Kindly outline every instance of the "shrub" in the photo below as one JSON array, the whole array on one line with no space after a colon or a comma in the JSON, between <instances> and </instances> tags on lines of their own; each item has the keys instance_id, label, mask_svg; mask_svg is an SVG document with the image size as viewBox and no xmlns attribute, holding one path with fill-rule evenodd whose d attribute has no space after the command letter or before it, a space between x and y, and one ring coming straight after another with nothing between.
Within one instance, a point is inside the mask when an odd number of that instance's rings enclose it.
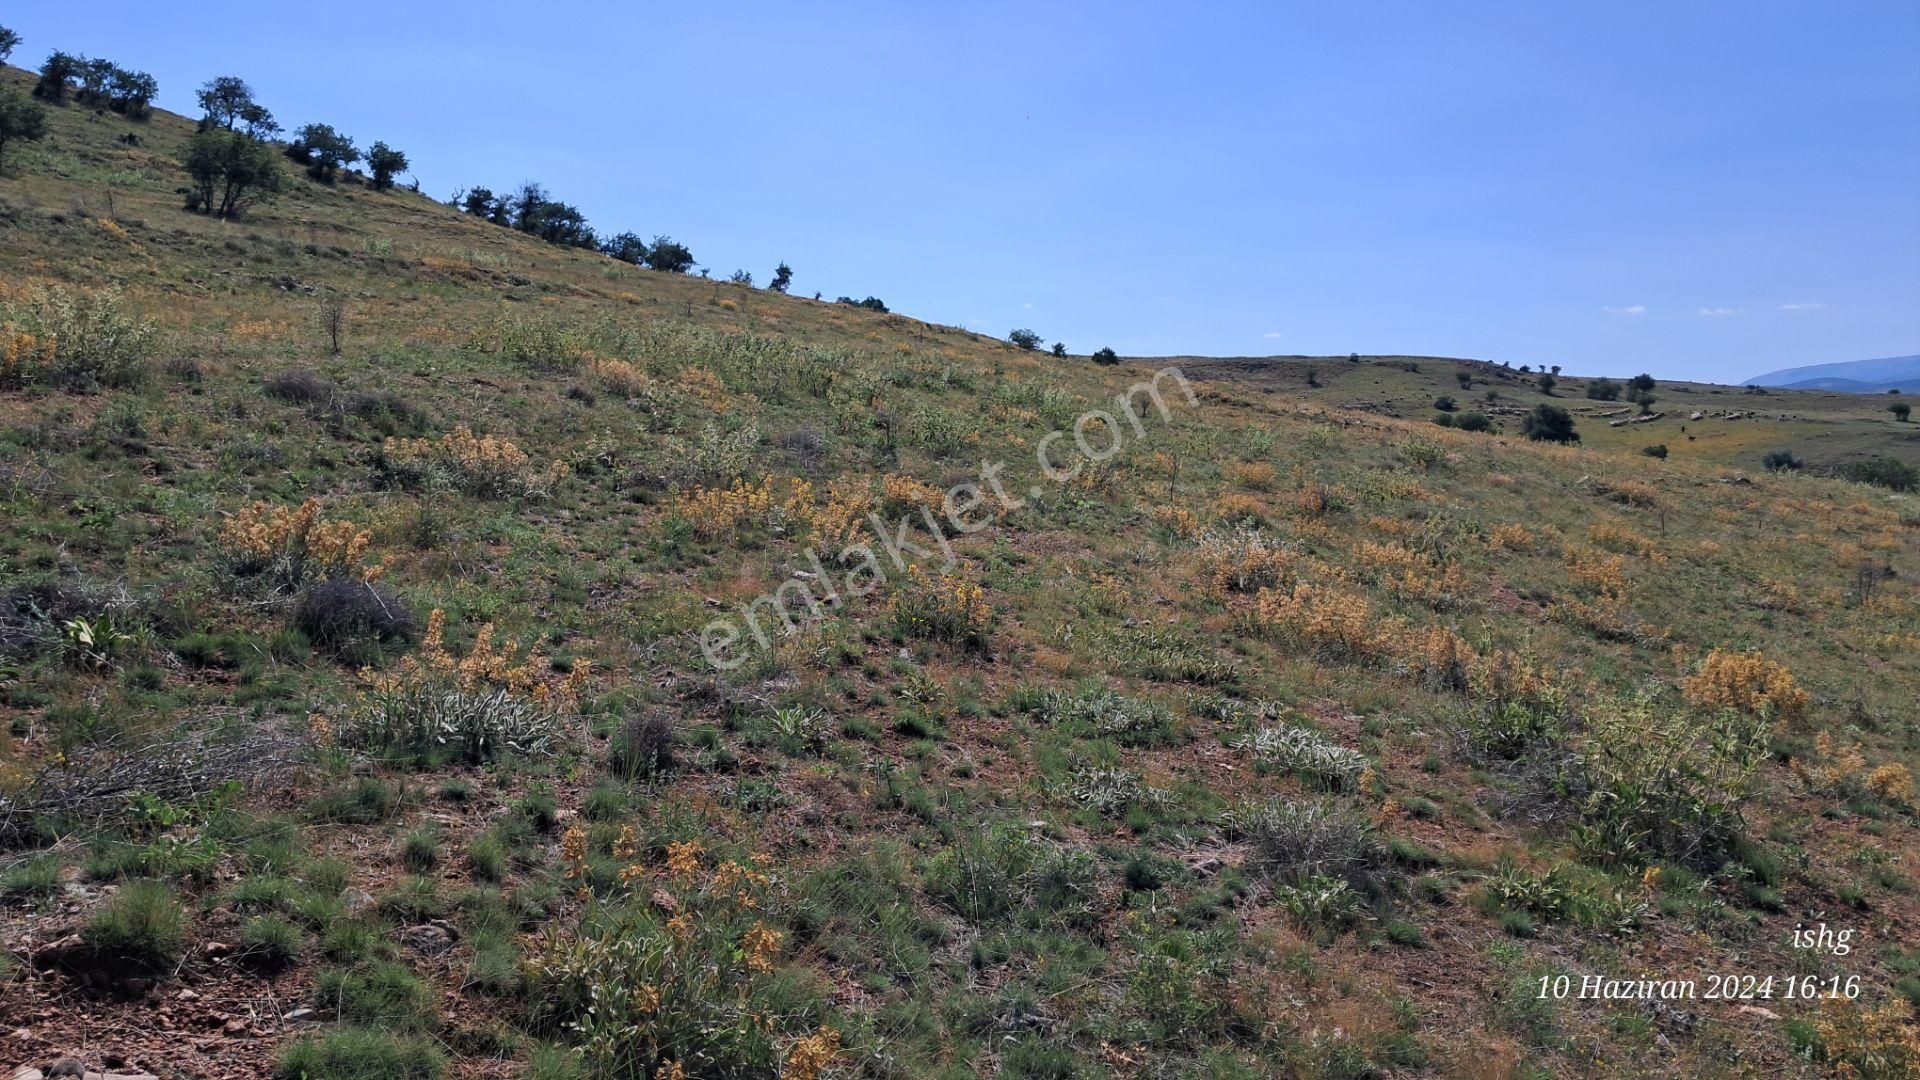
<instances>
[{"instance_id":1,"label":"shrub","mask_svg":"<svg viewBox=\"0 0 1920 1080\"><path fill-rule=\"evenodd\" d=\"M384 479L396 486L410 488L449 488L487 497L525 496L530 498L545 497L571 470L564 461L556 460L543 467L534 465L529 455L511 441L490 436L477 436L464 424L436 440L423 438L388 438L383 444L378 467Z\"/></svg>"},{"instance_id":2,"label":"shrub","mask_svg":"<svg viewBox=\"0 0 1920 1080\"><path fill-rule=\"evenodd\" d=\"M1442 395L1433 400L1433 408L1442 413L1452 413L1458 408L1457 403L1452 396Z\"/></svg>"},{"instance_id":3,"label":"shrub","mask_svg":"<svg viewBox=\"0 0 1920 1080\"><path fill-rule=\"evenodd\" d=\"M896 630L904 636L979 645L985 642L992 614L981 585L960 573L928 574L912 566L907 576L895 589L889 601L889 613Z\"/></svg>"},{"instance_id":4,"label":"shrub","mask_svg":"<svg viewBox=\"0 0 1920 1080\"><path fill-rule=\"evenodd\" d=\"M118 291L78 292L55 288L32 291L25 301L0 305L0 388L38 384L49 385L74 393L132 386L144 380L148 370L146 356L155 334L151 324L125 314Z\"/></svg>"},{"instance_id":5,"label":"shrub","mask_svg":"<svg viewBox=\"0 0 1920 1080\"><path fill-rule=\"evenodd\" d=\"M506 845L498 836L491 834L482 834L469 842L466 851L468 866L474 878L481 881L498 882L505 879L508 861Z\"/></svg>"},{"instance_id":6,"label":"shrub","mask_svg":"<svg viewBox=\"0 0 1920 1080\"><path fill-rule=\"evenodd\" d=\"M1522 431L1532 441L1548 441L1565 444L1580 441L1572 416L1563 408L1542 403L1534 406L1533 410L1523 419Z\"/></svg>"},{"instance_id":7,"label":"shrub","mask_svg":"<svg viewBox=\"0 0 1920 1080\"><path fill-rule=\"evenodd\" d=\"M426 1040L399 1036L383 1031L347 1026L316 1035L303 1036L291 1042L279 1056L273 1074L276 1080L438 1080L445 1072L445 1059L438 1049Z\"/></svg>"},{"instance_id":8,"label":"shrub","mask_svg":"<svg viewBox=\"0 0 1920 1080\"><path fill-rule=\"evenodd\" d=\"M357 968L331 968L321 972L313 985L312 1000L316 1008L331 1010L343 1022L364 1024L396 1032L424 1032L433 1030L439 1023L438 997L433 988L404 965L389 961L375 961Z\"/></svg>"},{"instance_id":9,"label":"shrub","mask_svg":"<svg viewBox=\"0 0 1920 1080\"><path fill-rule=\"evenodd\" d=\"M410 640L419 626L410 608L401 599L369 582L338 577L333 577L311 584L302 594L293 616L293 623L315 646L341 648L368 641L384 643Z\"/></svg>"},{"instance_id":10,"label":"shrub","mask_svg":"<svg viewBox=\"0 0 1920 1080\"><path fill-rule=\"evenodd\" d=\"M1145 748L1173 745L1180 740L1173 713L1157 703L1106 689L1093 689L1070 697L1050 690L1038 705L1037 713L1044 720L1061 725L1073 733L1090 737L1110 739L1126 747Z\"/></svg>"},{"instance_id":11,"label":"shrub","mask_svg":"<svg viewBox=\"0 0 1920 1080\"><path fill-rule=\"evenodd\" d=\"M1252 755L1261 766L1281 772L1298 774L1330 790L1344 791L1353 789L1370 768L1367 758L1358 752L1341 746L1320 733L1301 727L1284 725L1260 730L1239 740L1235 746Z\"/></svg>"},{"instance_id":12,"label":"shrub","mask_svg":"<svg viewBox=\"0 0 1920 1080\"><path fill-rule=\"evenodd\" d=\"M1363 594L1302 581L1289 588L1271 588L1260 590L1249 613L1255 628L1325 657L1361 661L1374 655L1381 640L1381 626L1368 599Z\"/></svg>"},{"instance_id":13,"label":"shrub","mask_svg":"<svg viewBox=\"0 0 1920 1080\"><path fill-rule=\"evenodd\" d=\"M188 913L173 890L166 882L155 880L135 880L127 883L90 918L81 933L86 944L97 952L141 964L153 970L169 968L185 947L188 928Z\"/></svg>"},{"instance_id":14,"label":"shrub","mask_svg":"<svg viewBox=\"0 0 1920 1080\"><path fill-rule=\"evenodd\" d=\"M1257 593L1264 589L1287 587L1293 583L1299 556L1271 534L1255 529L1242 528L1209 532L1201 538L1198 558L1204 582L1216 593Z\"/></svg>"},{"instance_id":15,"label":"shrub","mask_svg":"<svg viewBox=\"0 0 1920 1080\"><path fill-rule=\"evenodd\" d=\"M1459 414L1455 419L1453 426L1459 430L1476 433L1484 433L1492 430L1492 424L1488 417L1477 411L1470 411Z\"/></svg>"},{"instance_id":16,"label":"shrub","mask_svg":"<svg viewBox=\"0 0 1920 1080\"><path fill-rule=\"evenodd\" d=\"M1863 1080L1895 1080L1920 1074L1920 1034L1916 1034L1914 1005L1895 999L1877 1008L1868 1008L1851 999L1832 997L1823 999L1814 1018L1818 1059L1827 1064L1832 1075Z\"/></svg>"},{"instance_id":17,"label":"shrub","mask_svg":"<svg viewBox=\"0 0 1920 1080\"><path fill-rule=\"evenodd\" d=\"M1607 377L1600 377L1589 382L1586 388L1586 395L1588 399L1607 401L1614 401L1619 399L1621 392L1619 384Z\"/></svg>"},{"instance_id":18,"label":"shrub","mask_svg":"<svg viewBox=\"0 0 1920 1080\"><path fill-rule=\"evenodd\" d=\"M1667 445L1663 444L1655 444L1644 447L1641 452L1643 456L1664 460L1669 456L1669 451Z\"/></svg>"},{"instance_id":19,"label":"shrub","mask_svg":"<svg viewBox=\"0 0 1920 1080\"><path fill-rule=\"evenodd\" d=\"M44 137L47 130L47 111L12 88L0 89L0 166L4 166L4 151L9 142L35 141ZM0 27L0 34L7 33Z\"/></svg>"},{"instance_id":20,"label":"shrub","mask_svg":"<svg viewBox=\"0 0 1920 1080\"><path fill-rule=\"evenodd\" d=\"M321 517L319 500L310 498L294 510L260 501L228 517L222 524L217 541L230 573L242 577L257 577L275 587L290 588L322 576L345 576L359 574L366 578L377 577L380 569L360 566L371 543L371 533L350 522L325 520Z\"/></svg>"},{"instance_id":21,"label":"shrub","mask_svg":"<svg viewBox=\"0 0 1920 1080\"><path fill-rule=\"evenodd\" d=\"M52 896L60 891L62 863L56 855L41 855L29 858L0 872L0 899L38 899Z\"/></svg>"},{"instance_id":22,"label":"shrub","mask_svg":"<svg viewBox=\"0 0 1920 1080\"><path fill-rule=\"evenodd\" d=\"M331 401L338 391L338 387L309 370L291 369L273 374L262 382L262 391L268 398L288 404L308 406L323 405Z\"/></svg>"},{"instance_id":23,"label":"shrub","mask_svg":"<svg viewBox=\"0 0 1920 1080\"><path fill-rule=\"evenodd\" d=\"M1768 471L1772 472L1795 471L1802 469L1804 462L1790 449L1777 449L1764 455L1762 459L1762 465Z\"/></svg>"},{"instance_id":24,"label":"shrub","mask_svg":"<svg viewBox=\"0 0 1920 1080\"><path fill-rule=\"evenodd\" d=\"M1731 709L1751 714L1790 719L1801 717L1811 702L1811 694L1799 687L1789 669L1754 652L1733 652L1713 649L1683 684L1684 696L1694 705L1715 709Z\"/></svg>"},{"instance_id":25,"label":"shrub","mask_svg":"<svg viewBox=\"0 0 1920 1080\"><path fill-rule=\"evenodd\" d=\"M526 968L526 995L535 1029L566 1036L579 1050L593 1075L611 1080L639 1080L683 1073L683 1064L707 1076L815 1076L838 1051L838 1035L825 1029L793 1039L782 1055L783 1028L812 1010L774 977L784 938L761 913L770 877L750 865L728 860L709 865L703 847L693 840L670 843L663 881L645 887L666 897L674 915L664 920L654 907L636 906L568 932L549 931ZM571 830L562 845L568 877L579 881L585 873L585 833ZM614 842L615 859L633 860L638 841L628 832ZM637 883L649 873L641 863L631 861L618 875L622 882Z\"/></svg>"},{"instance_id":26,"label":"shrub","mask_svg":"<svg viewBox=\"0 0 1920 1080\"><path fill-rule=\"evenodd\" d=\"M1891 457L1877 456L1863 461L1848 462L1840 467L1840 475L1850 481L1884 487L1897 492L1911 491L1920 485L1920 469Z\"/></svg>"},{"instance_id":27,"label":"shrub","mask_svg":"<svg viewBox=\"0 0 1920 1080\"><path fill-rule=\"evenodd\" d=\"M1229 812L1225 819L1230 831L1250 844L1255 866L1284 884L1297 885L1317 878L1339 880L1371 896L1382 882L1388 859L1368 820L1327 802L1302 800L1243 803Z\"/></svg>"},{"instance_id":28,"label":"shrub","mask_svg":"<svg viewBox=\"0 0 1920 1080\"><path fill-rule=\"evenodd\" d=\"M270 969L278 969L290 963L300 953L304 936L298 926L281 915L263 915L249 919L241 931L240 945L242 954L255 963Z\"/></svg>"},{"instance_id":29,"label":"shrub","mask_svg":"<svg viewBox=\"0 0 1920 1080\"><path fill-rule=\"evenodd\" d=\"M400 795L392 786L374 777L362 777L349 786L331 788L319 795L308 805L307 812L313 820L342 824L373 824L390 819L400 804Z\"/></svg>"},{"instance_id":30,"label":"shrub","mask_svg":"<svg viewBox=\"0 0 1920 1080\"><path fill-rule=\"evenodd\" d=\"M1010 343L1025 351L1032 351L1040 345L1042 340L1040 335L1029 329L1015 329L1009 333L1008 339Z\"/></svg>"},{"instance_id":31,"label":"shrub","mask_svg":"<svg viewBox=\"0 0 1920 1080\"><path fill-rule=\"evenodd\" d=\"M678 727L675 716L667 710L647 708L633 712L623 721L620 728L611 741L610 762L614 770L629 781L660 774L672 768L678 736Z\"/></svg>"},{"instance_id":32,"label":"shrub","mask_svg":"<svg viewBox=\"0 0 1920 1080\"><path fill-rule=\"evenodd\" d=\"M539 655L522 656L516 643L494 646L492 623L481 627L466 656L457 658L443 646L444 614L437 608L431 615L418 655L406 657L393 673L374 676L358 702L344 734L355 744L399 754L416 763L429 764L451 759L485 763L503 752L529 754L542 752L552 738L562 717L574 709L591 664L578 660L564 679L553 678Z\"/></svg>"},{"instance_id":33,"label":"shrub","mask_svg":"<svg viewBox=\"0 0 1920 1080\"><path fill-rule=\"evenodd\" d=\"M1097 364L1109 365L1118 363L1120 359L1116 351L1109 347L1103 347L1092 354L1092 358Z\"/></svg>"},{"instance_id":34,"label":"shrub","mask_svg":"<svg viewBox=\"0 0 1920 1080\"><path fill-rule=\"evenodd\" d=\"M1626 701L1604 704L1590 711L1577 752L1586 794L1580 805L1581 823L1575 830L1575 843L1590 857L1609 865L1642 866L1660 857L1685 865L1709 869L1720 867L1735 851L1743 829L1742 808L1753 794L1755 773L1768 752L1769 726L1764 713L1728 709L1700 718L1664 706L1647 694Z\"/></svg>"}]
</instances>

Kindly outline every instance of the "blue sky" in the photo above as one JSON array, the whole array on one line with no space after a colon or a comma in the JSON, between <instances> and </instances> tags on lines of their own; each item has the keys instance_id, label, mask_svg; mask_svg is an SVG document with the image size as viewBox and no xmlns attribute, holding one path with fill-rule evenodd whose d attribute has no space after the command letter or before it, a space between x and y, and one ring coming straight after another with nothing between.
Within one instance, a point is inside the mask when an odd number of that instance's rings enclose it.
<instances>
[{"instance_id":1,"label":"blue sky","mask_svg":"<svg viewBox=\"0 0 1920 1080\"><path fill-rule=\"evenodd\" d=\"M164 107L192 113L194 88L214 74L240 74L285 124L328 121L366 145L379 138L407 151L427 192L538 179L607 232L670 233L717 275L792 263L797 293L879 295L901 312L999 335L1021 325L1083 353L1107 344L1126 354L1425 353L1731 381L1787 366L1920 352L1920 4L1898 3L1474 4L960 5L399 4L338 0L325 5L208 13L149 3L9 6L0 19L27 39L13 62L33 66L53 47L102 56L156 75Z\"/></svg>"}]
</instances>

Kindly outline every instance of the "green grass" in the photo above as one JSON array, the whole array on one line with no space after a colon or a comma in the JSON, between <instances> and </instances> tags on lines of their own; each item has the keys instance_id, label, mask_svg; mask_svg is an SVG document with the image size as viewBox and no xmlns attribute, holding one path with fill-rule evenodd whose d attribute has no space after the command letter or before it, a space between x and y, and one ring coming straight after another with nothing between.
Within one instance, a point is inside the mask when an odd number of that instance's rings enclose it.
<instances>
[{"instance_id":1,"label":"green grass","mask_svg":"<svg viewBox=\"0 0 1920 1080\"><path fill-rule=\"evenodd\" d=\"M1472 361L1372 356L1190 365L1201 400L1147 418L1121 454L954 544L960 581L979 586L988 617L955 619L887 583L731 673L712 672L697 644L706 623L811 570L805 545L836 496L894 509L909 478L940 492L1002 459L1010 492L1038 481L1034 445L1148 372L1033 354L951 327L614 263L463 217L416 193L307 182L232 224L183 213L175 158L193 124L163 113L145 125L58 108L49 140L8 152L0 308L22 312L34 287L121 292L120 313L145 325L137 380L81 394L40 382L0 394L1 598L35 633L0 657L0 797L146 741L289 733L288 769L151 803L115 799L6 842L0 933L21 938L58 892L63 863L120 892L82 911L89 943L165 959L218 928L345 1025L280 1047L280 1076L428 1076L443 1066L574 1076L575 1029L539 1027L534 953L606 934L650 944L676 913L730 937L700 954L740 978L751 921L778 935L752 993L775 1027L728 1049L769 1069L822 1025L840 1033L846 1074L1092 1076L1117 1067L1166 1075L1366 1075L1469 1072L1484 1054L1423 1032L1481 1032L1528 1075L1646 1066L1631 1026L1525 998L1539 953L1588 956L1638 932L1644 901L1674 964L1710 968L1736 946L1754 967L1793 962L1772 913L1850 903L1861 919L1920 919L1907 870L1855 854L1915 847L1913 805L1865 791L1873 768L1918 763L1906 721L1920 678L1912 498L1818 474L1839 461L1915 450L1877 400L1679 384L1659 387L1659 421L1613 428L1571 374L1547 398L1529 377ZM521 704L585 675L538 748L364 739L373 683L436 661L421 639L296 616L313 575L295 561L248 571L222 525L257 501L289 512L311 497L324 521L367 536L361 572L420 620L440 610L449 662L513 640ZM1772 719L1760 761L1688 739L1719 720L1682 683L1711 649L1760 651L1812 694L1804 716ZM1635 738L1602 730L1644 691L1669 758L1695 768L1595 833L1589 791L1633 794ZM1707 1073L1727 1060L1784 1061L1786 1036L1756 1024L1710 1035L1673 1031L1654 1072ZM488 484L455 463L408 467L388 437L440 439L459 425L513 443L529 460ZM769 505L729 527L700 529L694 491L768 483ZM1270 595L1224 586L1214 558L1257 520ZM1549 400L1573 411L1578 447L1527 445L1518 417ZM718 913L727 862L776 875L752 916ZM460 930L452 952L417 956L393 930L439 918ZM1740 823L1697 845L1646 827L1696 826L1723 795ZM1403 975L1438 961L1489 996L1433 990ZM1863 978L1910 993L1910 964L1860 953ZM1431 423L1440 394L1500 428L1481 434ZM237 996L262 973L195 969L206 997ZM316 320L323 296L346 298L342 350L333 355ZM65 632L74 618L127 635L90 654ZM1757 457L1785 445L1810 462L1801 474L1766 474ZM1419 664L1442 631L1456 635L1461 669ZM1471 903L1511 865L1513 903ZM1297 581L1329 601L1291 623ZM1304 822L1268 810L1311 805L1329 816ZM1521 895L1549 876L1568 896Z\"/></svg>"}]
</instances>

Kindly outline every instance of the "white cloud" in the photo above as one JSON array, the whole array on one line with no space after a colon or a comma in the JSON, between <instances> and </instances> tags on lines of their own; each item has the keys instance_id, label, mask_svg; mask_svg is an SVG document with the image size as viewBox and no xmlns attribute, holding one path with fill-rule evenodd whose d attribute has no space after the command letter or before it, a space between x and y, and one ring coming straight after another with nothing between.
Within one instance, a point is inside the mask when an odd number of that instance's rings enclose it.
<instances>
[{"instance_id":1,"label":"white cloud","mask_svg":"<svg viewBox=\"0 0 1920 1080\"><path fill-rule=\"evenodd\" d=\"M1709 317L1734 315L1740 313L1740 309L1719 307L1702 307L1695 310L1695 315Z\"/></svg>"},{"instance_id":2,"label":"white cloud","mask_svg":"<svg viewBox=\"0 0 1920 1080\"><path fill-rule=\"evenodd\" d=\"M1797 311L1817 309L1821 308L1825 305L1820 302L1792 302L1779 305L1778 310L1785 311Z\"/></svg>"},{"instance_id":3,"label":"white cloud","mask_svg":"<svg viewBox=\"0 0 1920 1080\"><path fill-rule=\"evenodd\" d=\"M1639 303L1622 307L1605 306L1602 310L1610 314L1625 315L1640 315L1646 312L1646 306Z\"/></svg>"},{"instance_id":4,"label":"white cloud","mask_svg":"<svg viewBox=\"0 0 1920 1080\"><path fill-rule=\"evenodd\" d=\"M1263 339L1273 340L1280 339L1284 336L1280 331L1272 331L1262 335Z\"/></svg>"}]
</instances>

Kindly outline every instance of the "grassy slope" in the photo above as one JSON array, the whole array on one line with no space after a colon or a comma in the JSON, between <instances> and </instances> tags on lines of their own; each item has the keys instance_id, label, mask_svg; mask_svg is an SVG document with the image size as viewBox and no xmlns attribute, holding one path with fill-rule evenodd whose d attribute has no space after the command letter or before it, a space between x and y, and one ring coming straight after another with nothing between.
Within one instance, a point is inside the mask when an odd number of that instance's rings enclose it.
<instances>
[{"instance_id":1,"label":"grassy slope","mask_svg":"<svg viewBox=\"0 0 1920 1080\"><path fill-rule=\"evenodd\" d=\"M288 629L288 613L220 568L219 520L251 502L322 498L327 516L368 525L392 590L467 642L481 623L593 668L583 712L553 756L423 774L318 750L296 780L166 827L67 837L52 852L74 885L60 902L13 898L0 908L0 945L20 956L77 924L166 840L207 838L191 939L232 941L247 917L230 890L280 864L306 894L365 890L373 944L308 933L296 964L272 975L193 951L177 977L228 1014L309 995L326 970L372 963L391 924L416 921L396 899L399 836L431 823L441 858L428 872L462 936L450 954L394 953L432 984L438 1035L464 1075L509 1075L533 1053L513 979L475 975L503 946L462 852L474 836L499 835L516 851L501 892L522 918L508 957L583 916L554 833L522 828L524 795L551 786L563 817L590 811L597 853L628 823L643 839L641 897L672 884L660 861L669 839L771 854L777 880L765 912L784 931L779 1046L823 1022L845 1032L844 1069L875 1075L963 1075L1055 1065L1125 1075L1606 1072L1650 1075L1812 1071L1789 1040L1804 1003L1767 1002L1785 1021L1707 1001L1658 1012L1633 1003L1536 1003L1527 988L1539 974L1859 973L1877 1003L1914 964L1891 944L1917 938L1912 805L1795 779L1785 760L1916 763L1913 502L1809 476L1726 481L1728 466L1815 428L1891 440L1866 403L1824 395L1729 396L1734 408L1793 401L1806 426L1707 428L1662 464L1631 453L1657 436L1584 423L1589 448L1569 451L1436 429L1423 419L1445 369L1319 362L1326 388L1309 391L1272 372L1221 381L1106 467L958 545L994 616L982 648L902 636L881 599L858 604L724 681L705 671L689 636L716 611L786 581L801 545L763 528L704 539L679 521L678 490L739 473L873 483L891 473L945 486L1002 457L1022 487L1037 440L1142 374L1022 353L964 331L644 270L538 244L408 194L307 185L233 225L181 213L174 158L192 125L164 113L141 125L63 108L47 142L9 150L0 263L9 303L37 285L119 289L161 331L153 379L141 389L83 397L38 390L0 394L1 583L83 579L130 589L145 643L102 670L29 649L6 658L2 783L93 740L227 721L302 729L309 713L347 724L361 680ZM1746 816L1751 850L1710 874L1664 873L1635 932L1617 936L1575 919L1505 920L1475 898L1500 864L1563 869L1586 895L1641 891L1642 867L1582 865L1565 814L1548 814L1523 769L1463 751L1450 732L1475 726L1487 702L1399 675L1384 648L1351 656L1254 629L1249 597L1210 590L1197 544L1158 523L1155 511L1183 509L1212 524L1229 492L1250 501L1312 579L1369 604L1365 625L1452 626L1479 651L1537 657L1584 716L1653 683L1676 711L1675 684L1710 647L1761 649L1815 694L1807 717L1779 724ZM1236 801L1310 798L1300 777L1257 771L1236 738L1276 720L1313 728L1371 759L1367 785L1333 798L1396 842L1371 924L1322 935L1288 917L1227 812ZM373 482L379 439L408 425L323 415L262 396L262 379L293 368L406 401L435 434L463 422L576 469L544 500L421 494ZM188 1069L257 1069L295 1027L264 1013L242 1037L103 1036L149 1005L78 993L58 970L12 973L0 1020L36 1033L7 1058L78 1048ZM1032 713L1034 694L1096 683L1160 703L1178 719L1174 745L1134 747ZM607 733L642 711L672 717L685 741L676 770L632 785L607 780ZM1069 899L1047 906L1033 882L972 846L997 821L1084 871ZM392 820L273 832L358 776L407 793ZM1427 552L1465 583L1443 598L1392 581L1361 541ZM1007 870L1018 886L1013 911L972 909L951 883L959 853ZM1810 916L1858 927L1865 943L1843 962L1794 954L1787 932ZM1102 811L1076 799L1095 765L1121 769L1165 794ZM823 751L781 737L767 713L786 704L831 714ZM628 360L668 393L632 401L594 377L592 358ZM1625 574L1613 626L1573 617L1608 564ZM346 343L330 357L316 319L320 292L346 297ZM1860 565L1886 562L1899 572L1868 605L1848 602ZM1226 693L1262 722L1203 705L1223 664ZM220 1031L210 1006L173 1008L189 1031ZM1503 549L1487 537L1517 523L1529 543ZM502 355L537 330L551 346Z\"/></svg>"}]
</instances>

